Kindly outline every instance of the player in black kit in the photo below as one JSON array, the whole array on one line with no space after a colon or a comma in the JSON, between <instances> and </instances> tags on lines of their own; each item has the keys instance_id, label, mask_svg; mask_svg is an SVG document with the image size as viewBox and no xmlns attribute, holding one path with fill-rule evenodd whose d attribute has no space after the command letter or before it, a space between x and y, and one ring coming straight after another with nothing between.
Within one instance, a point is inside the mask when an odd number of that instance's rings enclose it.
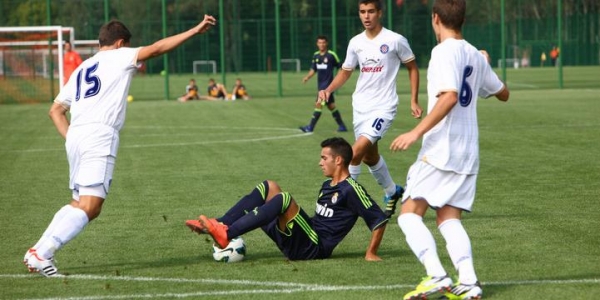
<instances>
[{"instance_id":1,"label":"player in black kit","mask_svg":"<svg viewBox=\"0 0 600 300\"><path fill-rule=\"evenodd\" d=\"M317 73L318 90L325 90L333 80L335 69L341 67L341 62L337 55L334 51L328 49L328 41L327 37L322 35L317 37L317 45L318 51L314 52L310 71L303 79L303 83L305 83ZM335 104L335 99L332 92L327 102L327 105L324 101L317 99L311 120L309 124L299 128L304 132L312 132L314 129L321 115L322 108L325 104L331 112L338 126L338 132L346 132L347 130L340 113Z\"/></svg>"},{"instance_id":2,"label":"player in black kit","mask_svg":"<svg viewBox=\"0 0 600 300\"><path fill-rule=\"evenodd\" d=\"M348 167L352 157L352 146L342 138L336 137L324 140L321 144L321 158L319 164L325 176L330 178L323 183L318 195L314 217L310 217L299 206L289 193L283 192L276 182L268 180L261 182L220 218L208 218L201 214L198 220L187 220L185 225L198 233L209 233L219 247L226 248L230 240L259 227L273 240L284 255L291 260L299 260L322 259L330 257L335 248L351 230L359 217L363 219L372 233L365 256L365 260L374 261L382 260L377 253L388 219L378 205L373 201L364 188L350 177Z\"/></svg>"}]
</instances>

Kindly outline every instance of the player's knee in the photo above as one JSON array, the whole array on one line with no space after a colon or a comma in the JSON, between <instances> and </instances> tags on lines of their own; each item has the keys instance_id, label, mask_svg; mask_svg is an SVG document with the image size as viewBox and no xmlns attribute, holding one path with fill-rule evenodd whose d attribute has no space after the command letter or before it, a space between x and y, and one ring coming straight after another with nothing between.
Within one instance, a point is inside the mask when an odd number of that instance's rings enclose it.
<instances>
[{"instance_id":1,"label":"player's knee","mask_svg":"<svg viewBox=\"0 0 600 300\"><path fill-rule=\"evenodd\" d=\"M282 190L281 189L277 182L270 180L266 180L263 182L267 190L265 194L267 195L267 199L269 199L280 193L281 193Z\"/></svg>"},{"instance_id":2,"label":"player's knee","mask_svg":"<svg viewBox=\"0 0 600 300\"><path fill-rule=\"evenodd\" d=\"M90 221L96 218L100 215L102 209L102 205L103 201L100 199L94 199L91 201L81 201L81 198L80 200L75 207L79 208L85 212L89 220Z\"/></svg>"}]
</instances>

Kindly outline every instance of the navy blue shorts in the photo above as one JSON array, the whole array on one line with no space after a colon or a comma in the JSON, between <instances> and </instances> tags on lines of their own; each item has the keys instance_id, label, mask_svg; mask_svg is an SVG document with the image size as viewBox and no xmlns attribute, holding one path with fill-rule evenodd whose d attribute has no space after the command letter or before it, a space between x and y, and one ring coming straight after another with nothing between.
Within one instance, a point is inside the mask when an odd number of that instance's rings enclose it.
<instances>
[{"instance_id":1,"label":"navy blue shorts","mask_svg":"<svg viewBox=\"0 0 600 300\"><path fill-rule=\"evenodd\" d=\"M261 228L276 244L282 253L290 260L306 260L326 258L321 247L319 238L316 232L312 227L311 218L300 208L298 215L288 223L284 233L278 227L278 218L267 224Z\"/></svg>"},{"instance_id":2,"label":"navy blue shorts","mask_svg":"<svg viewBox=\"0 0 600 300\"><path fill-rule=\"evenodd\" d=\"M328 103L335 103L335 100L334 93L331 93L329 99Z\"/></svg>"}]
</instances>

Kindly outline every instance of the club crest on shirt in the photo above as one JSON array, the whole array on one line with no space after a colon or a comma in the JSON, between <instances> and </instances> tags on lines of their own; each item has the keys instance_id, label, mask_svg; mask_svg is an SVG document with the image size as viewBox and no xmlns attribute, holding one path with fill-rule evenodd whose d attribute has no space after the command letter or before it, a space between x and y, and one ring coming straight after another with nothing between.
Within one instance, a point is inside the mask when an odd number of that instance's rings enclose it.
<instances>
[{"instance_id":1,"label":"club crest on shirt","mask_svg":"<svg viewBox=\"0 0 600 300\"><path fill-rule=\"evenodd\" d=\"M389 50L389 46L385 44L384 44L380 46L380 51L382 54L386 54Z\"/></svg>"},{"instance_id":2,"label":"club crest on shirt","mask_svg":"<svg viewBox=\"0 0 600 300\"><path fill-rule=\"evenodd\" d=\"M335 204L338 200L338 194L337 192L332 196L331 200L332 204Z\"/></svg>"},{"instance_id":3,"label":"club crest on shirt","mask_svg":"<svg viewBox=\"0 0 600 300\"><path fill-rule=\"evenodd\" d=\"M326 65L328 63L328 59L326 56L323 61Z\"/></svg>"}]
</instances>

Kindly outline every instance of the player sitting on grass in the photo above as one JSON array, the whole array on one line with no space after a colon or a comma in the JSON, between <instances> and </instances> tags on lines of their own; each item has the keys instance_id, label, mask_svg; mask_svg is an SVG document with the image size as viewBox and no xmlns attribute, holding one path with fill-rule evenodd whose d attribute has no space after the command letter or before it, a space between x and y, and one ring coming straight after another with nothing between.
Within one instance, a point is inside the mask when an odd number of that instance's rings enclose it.
<instances>
[{"instance_id":1,"label":"player sitting on grass","mask_svg":"<svg viewBox=\"0 0 600 300\"><path fill-rule=\"evenodd\" d=\"M319 164L325 176L331 178L323 183L317 200L315 215L311 218L299 206L289 193L283 192L276 182L265 180L240 200L221 217L215 219L200 215L199 220L188 220L185 225L198 233L209 233L219 247L226 248L231 239L255 229L260 228L273 240L284 255L291 260L325 259L329 257L334 249L352 229L358 217L363 218L372 233L365 257L369 261L377 261L381 260L377 253L388 220L382 210L371 198L363 187L351 178L348 169L352 156L352 146L342 138L330 138L322 142L321 158Z\"/></svg>"}]
</instances>

